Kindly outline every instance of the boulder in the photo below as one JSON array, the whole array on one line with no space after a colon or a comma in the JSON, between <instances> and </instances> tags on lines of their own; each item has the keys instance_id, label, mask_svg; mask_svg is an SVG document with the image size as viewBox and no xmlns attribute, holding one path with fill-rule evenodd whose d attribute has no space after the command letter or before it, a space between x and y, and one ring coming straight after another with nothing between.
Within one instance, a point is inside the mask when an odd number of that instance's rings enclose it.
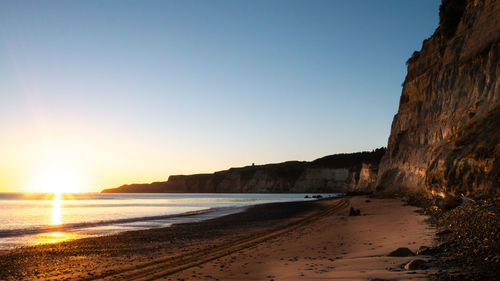
<instances>
[{"instance_id":1,"label":"boulder","mask_svg":"<svg viewBox=\"0 0 500 281\"><path fill-rule=\"evenodd\" d=\"M430 247L426 246L422 246L416 251L416 255L427 255L431 254L432 250Z\"/></svg>"},{"instance_id":2,"label":"boulder","mask_svg":"<svg viewBox=\"0 0 500 281\"><path fill-rule=\"evenodd\" d=\"M463 202L461 197L451 196L453 195L449 195L443 198L437 198L436 202L436 206L443 210L451 210L459 206Z\"/></svg>"},{"instance_id":3,"label":"boulder","mask_svg":"<svg viewBox=\"0 0 500 281\"><path fill-rule=\"evenodd\" d=\"M397 257L404 257L415 256L415 255L410 249L406 248L399 248L389 254L388 256Z\"/></svg>"},{"instance_id":4,"label":"boulder","mask_svg":"<svg viewBox=\"0 0 500 281\"><path fill-rule=\"evenodd\" d=\"M415 259L417 260L413 260L406 264L404 267L405 270L423 270L428 268L428 266L426 261L419 259Z\"/></svg>"}]
</instances>

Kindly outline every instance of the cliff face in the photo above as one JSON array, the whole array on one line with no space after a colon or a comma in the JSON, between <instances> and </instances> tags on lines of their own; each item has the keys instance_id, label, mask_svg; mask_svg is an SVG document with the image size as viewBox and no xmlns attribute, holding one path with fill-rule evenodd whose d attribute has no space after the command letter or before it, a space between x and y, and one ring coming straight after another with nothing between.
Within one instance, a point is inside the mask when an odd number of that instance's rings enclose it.
<instances>
[{"instance_id":1,"label":"cliff face","mask_svg":"<svg viewBox=\"0 0 500 281\"><path fill-rule=\"evenodd\" d=\"M408 73L404 83L398 111L393 121L386 155L383 157L378 174L377 190L389 192L407 191L420 192L443 191L468 194L474 196L499 193L499 159L500 147L499 143L500 63L500 1L492 0L444 0L440 9L440 25L429 39L424 41L420 52L415 52L408 62Z\"/></svg>"},{"instance_id":2,"label":"cliff face","mask_svg":"<svg viewBox=\"0 0 500 281\"><path fill-rule=\"evenodd\" d=\"M117 188L104 190L101 192L154 192L161 193L165 192L228 193L272 193L289 192L294 193L345 192L353 190L358 191L367 191L372 189L375 183L379 162L386 149L378 149L371 152L332 155L324 157L311 162L301 162L295 161L273 164L235 168L210 174L184 175L170 176L167 182L157 182L149 184L139 184L125 185Z\"/></svg>"}]
</instances>

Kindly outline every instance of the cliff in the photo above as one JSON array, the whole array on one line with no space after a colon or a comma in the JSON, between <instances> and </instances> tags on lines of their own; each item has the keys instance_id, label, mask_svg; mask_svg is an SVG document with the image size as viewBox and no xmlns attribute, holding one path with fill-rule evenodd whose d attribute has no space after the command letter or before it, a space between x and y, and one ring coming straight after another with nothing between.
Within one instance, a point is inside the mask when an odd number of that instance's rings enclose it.
<instances>
[{"instance_id":1,"label":"cliff","mask_svg":"<svg viewBox=\"0 0 500 281\"><path fill-rule=\"evenodd\" d=\"M281 163L234 168L209 174L183 175L170 176L166 182L156 182L148 184L136 184L124 185L117 188L105 189L102 193L139 193L143 192L154 193L172 193L176 192L189 193L279 193L283 192L298 193L305 193L361 191L371 190L375 182L380 160L385 151L385 147L373 151L348 154L340 154L328 156L309 162L292 161Z\"/></svg>"},{"instance_id":2,"label":"cliff","mask_svg":"<svg viewBox=\"0 0 500 281\"><path fill-rule=\"evenodd\" d=\"M381 161L377 183L377 190L384 192L447 192L465 194L471 196L499 194L500 124L499 106L500 100L500 1L490 0L444 0L440 8L440 24L432 36L423 42L422 48L407 61L408 73L404 82L398 111L393 120L386 154Z\"/></svg>"}]
</instances>

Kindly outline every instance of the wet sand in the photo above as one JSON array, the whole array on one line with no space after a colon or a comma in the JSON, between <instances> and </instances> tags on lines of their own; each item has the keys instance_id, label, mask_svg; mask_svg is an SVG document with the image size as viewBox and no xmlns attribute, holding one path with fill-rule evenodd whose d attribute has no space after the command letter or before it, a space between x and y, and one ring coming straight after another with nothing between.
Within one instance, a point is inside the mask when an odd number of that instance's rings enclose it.
<instances>
[{"instance_id":1,"label":"wet sand","mask_svg":"<svg viewBox=\"0 0 500 281\"><path fill-rule=\"evenodd\" d=\"M416 208L407 206L397 199L371 199L358 197L314 201L264 204L253 207L244 212L203 222L177 225L168 228L129 232L105 237L84 239L54 244L19 249L0 256L0 279L13 280L25 279L34 280L309 280L319 279L350 280L368 280L377 278L407 280L425 280L428 271L405 271L401 266L416 257L388 257L387 254L399 247L407 247L415 251L421 246L433 245L435 230L424 222L425 217L415 212ZM350 205L361 210L361 216L348 217Z\"/></svg>"}]
</instances>

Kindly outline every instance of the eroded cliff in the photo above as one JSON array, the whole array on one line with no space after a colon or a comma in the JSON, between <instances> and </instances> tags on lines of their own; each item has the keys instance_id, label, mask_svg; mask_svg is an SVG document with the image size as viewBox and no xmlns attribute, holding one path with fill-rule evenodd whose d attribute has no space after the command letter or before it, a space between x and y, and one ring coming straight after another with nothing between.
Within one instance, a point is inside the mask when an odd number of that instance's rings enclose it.
<instances>
[{"instance_id":1,"label":"eroded cliff","mask_svg":"<svg viewBox=\"0 0 500 281\"><path fill-rule=\"evenodd\" d=\"M415 52L408 62L408 73L404 83L398 111L393 120L387 152L382 160L378 174L377 190L387 192L420 192L443 191L466 194L476 196L499 193L499 159L500 147L499 142L500 64L500 1L490 0L443 0L440 10L440 24L432 36L423 42L421 51Z\"/></svg>"},{"instance_id":2,"label":"eroded cliff","mask_svg":"<svg viewBox=\"0 0 500 281\"><path fill-rule=\"evenodd\" d=\"M136 184L126 185L116 188L103 190L102 192L125 192L129 193L150 192L161 193L165 192L228 193L279 193L283 192L298 193L307 193L361 191L371 190L376 181L376 177L380 160L385 151L385 147L369 152L331 155L309 162L290 161L282 163L234 168L209 174L183 175L170 176L167 182L157 182L149 184Z\"/></svg>"}]
</instances>

